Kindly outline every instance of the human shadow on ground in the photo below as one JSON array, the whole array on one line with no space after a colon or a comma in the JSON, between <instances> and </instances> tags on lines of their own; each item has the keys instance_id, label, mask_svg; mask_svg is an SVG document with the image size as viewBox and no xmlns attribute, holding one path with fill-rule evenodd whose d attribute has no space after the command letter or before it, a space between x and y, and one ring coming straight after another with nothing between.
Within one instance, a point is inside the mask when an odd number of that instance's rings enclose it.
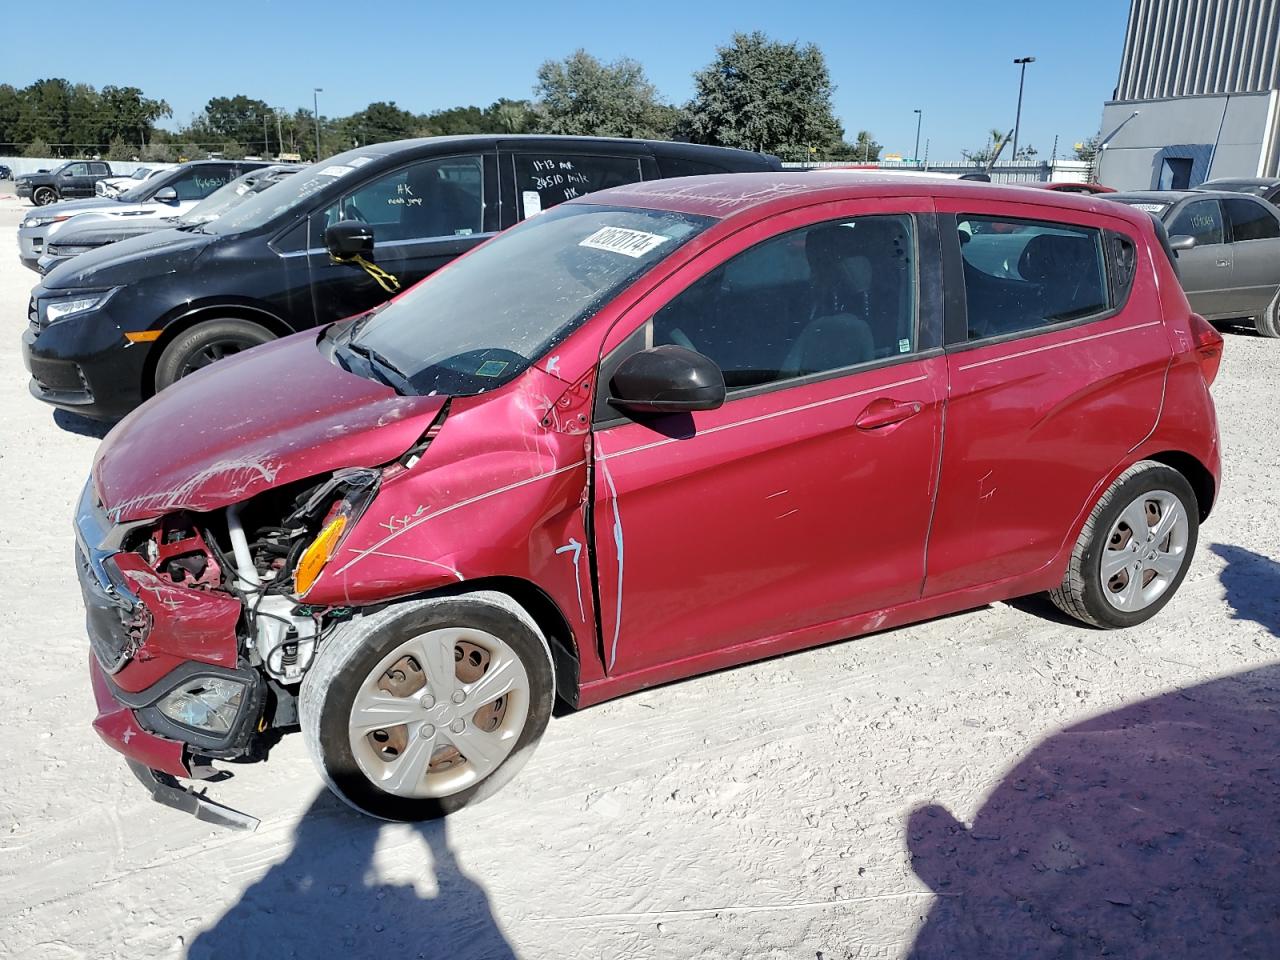
<instances>
[{"instance_id":1,"label":"human shadow on ground","mask_svg":"<svg viewBox=\"0 0 1280 960\"><path fill-rule=\"evenodd\" d=\"M213 927L193 940L187 956L193 960L277 958L416 958L462 960L515 960L516 955L497 925L484 889L461 870L449 845L444 820L414 825L430 857L437 893L421 897L413 884L384 884L372 879L374 848L384 823L357 815L328 794L321 794L299 822L288 857L250 887Z\"/></svg>"},{"instance_id":2,"label":"human shadow on ground","mask_svg":"<svg viewBox=\"0 0 1280 960\"><path fill-rule=\"evenodd\" d=\"M1023 759L988 797L968 829L938 804L918 808L909 818L906 840L915 872L938 896L912 948L916 960L1025 960L1029 958L1274 958L1280 948L1280 673L1280 663L1147 699L1076 725L1048 738Z\"/></svg>"},{"instance_id":3,"label":"human shadow on ground","mask_svg":"<svg viewBox=\"0 0 1280 960\"><path fill-rule=\"evenodd\" d=\"M1280 636L1280 563L1268 557L1238 546L1215 543L1210 549L1227 563L1219 577L1226 594L1226 600L1232 608L1234 619L1254 621L1276 636Z\"/></svg>"}]
</instances>

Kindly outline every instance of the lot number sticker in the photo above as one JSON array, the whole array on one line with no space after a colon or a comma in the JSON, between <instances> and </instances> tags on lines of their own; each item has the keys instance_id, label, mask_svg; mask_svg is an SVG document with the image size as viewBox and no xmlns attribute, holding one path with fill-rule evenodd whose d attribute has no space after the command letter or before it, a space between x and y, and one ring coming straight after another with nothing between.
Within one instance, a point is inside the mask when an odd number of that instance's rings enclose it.
<instances>
[{"instance_id":1,"label":"lot number sticker","mask_svg":"<svg viewBox=\"0 0 1280 960\"><path fill-rule=\"evenodd\" d=\"M581 241L578 246L621 254L633 258L640 258L666 241L668 237L631 229L616 227L602 227Z\"/></svg>"}]
</instances>

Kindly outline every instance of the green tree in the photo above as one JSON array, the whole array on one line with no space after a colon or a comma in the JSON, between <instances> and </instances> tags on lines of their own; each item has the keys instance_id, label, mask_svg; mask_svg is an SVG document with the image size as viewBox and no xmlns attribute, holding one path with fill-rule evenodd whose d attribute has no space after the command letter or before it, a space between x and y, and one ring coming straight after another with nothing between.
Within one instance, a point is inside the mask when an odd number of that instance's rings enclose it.
<instances>
[{"instance_id":1,"label":"green tree","mask_svg":"<svg viewBox=\"0 0 1280 960\"><path fill-rule=\"evenodd\" d=\"M340 135L349 145L384 142L403 139L413 136L419 125L419 118L414 114L398 107L393 101L372 103L362 110L336 122Z\"/></svg>"},{"instance_id":2,"label":"green tree","mask_svg":"<svg viewBox=\"0 0 1280 960\"><path fill-rule=\"evenodd\" d=\"M165 101L146 98L140 88L108 85L103 87L99 96L100 136L109 139L119 137L141 149L152 138L155 123L162 117L171 116L172 110Z\"/></svg>"},{"instance_id":3,"label":"green tree","mask_svg":"<svg viewBox=\"0 0 1280 960\"><path fill-rule=\"evenodd\" d=\"M638 61L623 57L607 65L584 50L580 49L561 61L545 61L538 70L535 88L541 129L551 134L635 137L656 137L662 134L663 117L655 88L647 79Z\"/></svg>"},{"instance_id":4,"label":"green tree","mask_svg":"<svg viewBox=\"0 0 1280 960\"><path fill-rule=\"evenodd\" d=\"M994 127L988 131L985 147L974 150L961 149L961 153L963 158L972 162L977 165L986 165L994 155L999 153L1005 141L1006 132Z\"/></svg>"},{"instance_id":5,"label":"green tree","mask_svg":"<svg viewBox=\"0 0 1280 960\"><path fill-rule=\"evenodd\" d=\"M861 162L878 162L883 146L877 142L869 131L859 130L853 142L844 141L833 148L825 155L818 154L817 159L825 159Z\"/></svg>"},{"instance_id":6,"label":"green tree","mask_svg":"<svg viewBox=\"0 0 1280 960\"><path fill-rule=\"evenodd\" d=\"M274 116L269 105L263 101L242 95L237 95L230 97L215 97L209 100L202 114L189 128L200 143L219 144L229 141L251 145L254 150L263 149L270 153L270 142L275 137Z\"/></svg>"},{"instance_id":7,"label":"green tree","mask_svg":"<svg viewBox=\"0 0 1280 960\"><path fill-rule=\"evenodd\" d=\"M154 140L141 149L140 159L145 162L172 162L174 158L172 144Z\"/></svg>"},{"instance_id":8,"label":"green tree","mask_svg":"<svg viewBox=\"0 0 1280 960\"><path fill-rule=\"evenodd\" d=\"M122 138L118 136L112 138L105 156L106 160L121 161L129 160L134 155L138 153L138 149L132 147Z\"/></svg>"},{"instance_id":9,"label":"green tree","mask_svg":"<svg viewBox=\"0 0 1280 960\"><path fill-rule=\"evenodd\" d=\"M241 144L235 141L228 141L222 145L220 151L225 159L230 159L235 160L244 158L247 152Z\"/></svg>"},{"instance_id":10,"label":"green tree","mask_svg":"<svg viewBox=\"0 0 1280 960\"><path fill-rule=\"evenodd\" d=\"M832 113L831 97L834 90L824 58L818 46L771 41L761 32L734 34L730 46L718 47L716 58L707 67L694 74L695 95L687 107L691 140L772 153L791 159L808 159L812 148L819 154L828 153L840 143L844 131Z\"/></svg>"},{"instance_id":11,"label":"green tree","mask_svg":"<svg viewBox=\"0 0 1280 960\"><path fill-rule=\"evenodd\" d=\"M1100 150L1101 138L1100 134L1096 133L1085 140L1074 145L1074 151L1076 159L1090 163L1094 163Z\"/></svg>"},{"instance_id":12,"label":"green tree","mask_svg":"<svg viewBox=\"0 0 1280 960\"><path fill-rule=\"evenodd\" d=\"M24 156L30 158L49 158L54 155L48 143L38 136L30 141L24 152Z\"/></svg>"}]
</instances>

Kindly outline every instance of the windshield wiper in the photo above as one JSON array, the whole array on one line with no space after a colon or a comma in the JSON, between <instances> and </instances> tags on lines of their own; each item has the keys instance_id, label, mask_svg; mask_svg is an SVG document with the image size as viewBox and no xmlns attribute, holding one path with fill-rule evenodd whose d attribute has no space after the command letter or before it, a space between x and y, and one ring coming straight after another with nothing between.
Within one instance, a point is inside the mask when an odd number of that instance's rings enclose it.
<instances>
[{"instance_id":1,"label":"windshield wiper","mask_svg":"<svg viewBox=\"0 0 1280 960\"><path fill-rule=\"evenodd\" d=\"M349 341L346 345L349 351L364 358L368 363L372 372L387 385L402 394L415 392L408 376L393 363L376 350L363 344Z\"/></svg>"}]
</instances>

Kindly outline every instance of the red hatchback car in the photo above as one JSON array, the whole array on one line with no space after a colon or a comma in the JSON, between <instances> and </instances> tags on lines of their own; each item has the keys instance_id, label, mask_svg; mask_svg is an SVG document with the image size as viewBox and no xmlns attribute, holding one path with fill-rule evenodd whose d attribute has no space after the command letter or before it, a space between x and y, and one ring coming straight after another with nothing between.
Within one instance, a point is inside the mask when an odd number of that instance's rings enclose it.
<instances>
[{"instance_id":1,"label":"red hatchback car","mask_svg":"<svg viewBox=\"0 0 1280 960\"><path fill-rule=\"evenodd\" d=\"M1126 627L1152 617L1179 588L1219 486L1219 443L1210 387L1220 361L1222 338L1190 310L1154 220L1126 206L1025 188L832 173L731 175L629 185L565 204L504 233L374 312L257 348L185 379L128 416L102 444L78 511L79 571L88 613L98 730L162 799L218 820L238 816L180 788L177 778L210 778L213 759L263 758L281 733L299 726L326 783L353 807L382 818L438 817L494 792L527 761L558 700L576 707L702 672L1043 590L1065 611L1094 627Z\"/></svg>"}]
</instances>

